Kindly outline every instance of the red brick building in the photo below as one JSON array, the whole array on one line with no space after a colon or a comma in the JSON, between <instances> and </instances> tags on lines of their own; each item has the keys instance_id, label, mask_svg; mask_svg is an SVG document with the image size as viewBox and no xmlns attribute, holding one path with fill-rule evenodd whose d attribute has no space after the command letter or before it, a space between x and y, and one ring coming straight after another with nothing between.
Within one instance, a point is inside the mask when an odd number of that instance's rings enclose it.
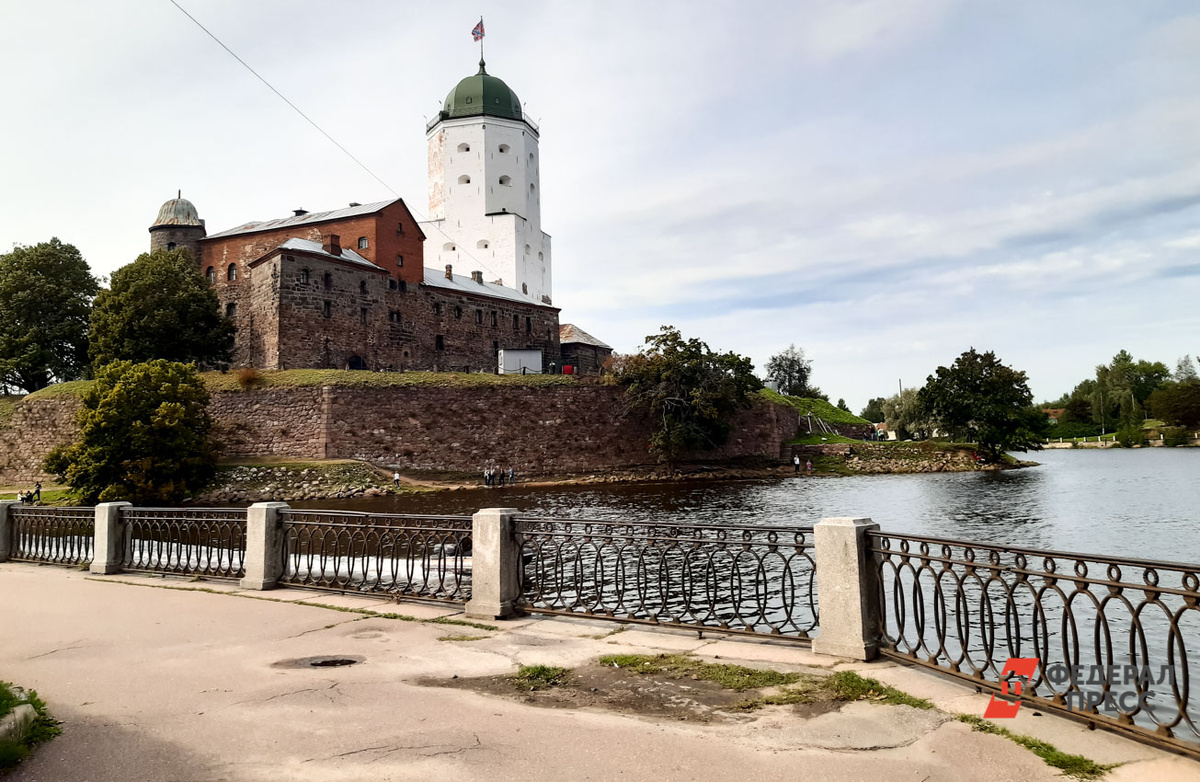
<instances>
[{"instance_id":1,"label":"red brick building","mask_svg":"<svg viewBox=\"0 0 1200 782\"><path fill-rule=\"evenodd\" d=\"M189 248L199 269L215 287L224 312L238 324L234 366L267 369L330 368L334 369L496 371L496 353L502 349L534 349L542 351L544 364L560 363L558 310L519 291L483 281L482 271L472 270L469 276L424 268L424 234L401 198L314 214L298 209L292 217L250 223L209 235L193 204L180 197L164 203L151 230L151 249Z\"/></svg>"}]
</instances>

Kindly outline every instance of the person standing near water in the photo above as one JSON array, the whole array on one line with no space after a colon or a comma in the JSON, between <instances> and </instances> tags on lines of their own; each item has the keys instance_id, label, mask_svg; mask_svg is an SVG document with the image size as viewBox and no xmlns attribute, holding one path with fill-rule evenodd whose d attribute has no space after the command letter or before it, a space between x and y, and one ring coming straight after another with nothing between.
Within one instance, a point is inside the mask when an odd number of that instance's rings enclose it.
<instances>
[{"instance_id":1,"label":"person standing near water","mask_svg":"<svg viewBox=\"0 0 1200 782\"><path fill-rule=\"evenodd\" d=\"M794 471L797 475L800 470L800 461L798 455L793 456L794 467Z\"/></svg>"},{"instance_id":2,"label":"person standing near water","mask_svg":"<svg viewBox=\"0 0 1200 782\"><path fill-rule=\"evenodd\" d=\"M806 460L806 473L811 476L812 470L812 465L811 460Z\"/></svg>"}]
</instances>

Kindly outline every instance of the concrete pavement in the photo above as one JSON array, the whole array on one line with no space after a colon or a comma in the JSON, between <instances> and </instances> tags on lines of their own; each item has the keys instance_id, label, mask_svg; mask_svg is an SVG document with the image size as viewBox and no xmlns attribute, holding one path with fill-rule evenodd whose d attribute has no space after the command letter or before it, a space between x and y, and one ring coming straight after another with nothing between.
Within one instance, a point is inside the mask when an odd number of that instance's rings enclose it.
<instances>
[{"instance_id":1,"label":"concrete pavement","mask_svg":"<svg viewBox=\"0 0 1200 782\"><path fill-rule=\"evenodd\" d=\"M520 663L578 666L615 652L689 651L704 657L784 670L852 667L955 712L981 714L987 698L936 675L892 664L850 664L796 647L697 634L627 629L608 622L530 618L501 623L500 632L367 616L348 610L379 610L426 620L458 614L459 609L293 590L245 594L234 585L133 575L97 578L71 569L0 563L0 677L37 690L64 725L64 735L37 751L11 778L22 782L136 780L489 780L637 780L796 779L818 775L823 781L1049 780L1062 778L1032 753L1000 737L981 734L954 720L913 716L907 708L858 703L805 721L784 707L773 707L729 725L682 724L602 711L539 708L511 699L418 684L426 678L510 674ZM1108 779L1200 780L1200 764L1051 716L1031 717L1011 729L1048 738L1062 750L1121 765ZM362 657L363 663L343 668L286 667L287 660L322 655ZM453 635L487 635L482 641L438 640Z\"/></svg>"}]
</instances>

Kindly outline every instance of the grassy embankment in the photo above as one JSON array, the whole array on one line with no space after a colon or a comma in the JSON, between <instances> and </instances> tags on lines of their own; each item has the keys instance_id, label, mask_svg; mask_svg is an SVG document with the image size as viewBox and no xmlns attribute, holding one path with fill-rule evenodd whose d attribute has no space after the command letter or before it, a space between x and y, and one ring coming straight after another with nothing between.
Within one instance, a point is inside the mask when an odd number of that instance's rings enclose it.
<instances>
[{"instance_id":1,"label":"grassy embankment","mask_svg":"<svg viewBox=\"0 0 1200 782\"><path fill-rule=\"evenodd\" d=\"M50 740L61 733L59 722L50 716L45 703L32 691L28 692L25 698L18 698L9 684L0 680L0 717L4 716L24 703L33 706L37 715L24 739L20 741L0 740L0 774L16 765L29 754L30 750L37 745Z\"/></svg>"}]
</instances>

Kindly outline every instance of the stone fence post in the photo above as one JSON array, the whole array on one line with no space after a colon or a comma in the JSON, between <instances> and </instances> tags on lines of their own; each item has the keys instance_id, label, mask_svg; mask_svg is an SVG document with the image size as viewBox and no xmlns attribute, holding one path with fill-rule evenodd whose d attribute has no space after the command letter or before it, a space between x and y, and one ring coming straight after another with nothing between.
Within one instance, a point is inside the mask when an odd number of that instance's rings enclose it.
<instances>
[{"instance_id":1,"label":"stone fence post","mask_svg":"<svg viewBox=\"0 0 1200 782\"><path fill-rule=\"evenodd\" d=\"M816 570L819 586L819 611L820 633L813 643L813 652L861 660L870 660L876 655L880 628L880 611L877 573L868 550L867 532L880 528L868 518L827 518L820 521L814 528Z\"/></svg>"},{"instance_id":2,"label":"stone fence post","mask_svg":"<svg viewBox=\"0 0 1200 782\"><path fill-rule=\"evenodd\" d=\"M511 615L520 593L519 572L519 548L516 541L514 518L519 511L514 508L490 508L474 513L472 528L472 596L466 607L466 616L487 619L502 619Z\"/></svg>"},{"instance_id":3,"label":"stone fence post","mask_svg":"<svg viewBox=\"0 0 1200 782\"><path fill-rule=\"evenodd\" d=\"M280 511L289 508L288 503L278 502L253 503L247 510L246 547L244 563L245 575L239 583L243 589L266 590L275 588L283 572L283 538L280 527Z\"/></svg>"},{"instance_id":4,"label":"stone fence post","mask_svg":"<svg viewBox=\"0 0 1200 782\"><path fill-rule=\"evenodd\" d=\"M116 502L100 503L95 506L93 559L89 571L94 574L112 574L120 572L123 558L123 537L120 518L120 508L132 506L130 502L120 501Z\"/></svg>"},{"instance_id":5,"label":"stone fence post","mask_svg":"<svg viewBox=\"0 0 1200 782\"><path fill-rule=\"evenodd\" d=\"M13 535L13 527L9 508L18 505L18 501L6 501L0 501L0 562L4 562L9 560L11 556L11 550Z\"/></svg>"}]
</instances>

